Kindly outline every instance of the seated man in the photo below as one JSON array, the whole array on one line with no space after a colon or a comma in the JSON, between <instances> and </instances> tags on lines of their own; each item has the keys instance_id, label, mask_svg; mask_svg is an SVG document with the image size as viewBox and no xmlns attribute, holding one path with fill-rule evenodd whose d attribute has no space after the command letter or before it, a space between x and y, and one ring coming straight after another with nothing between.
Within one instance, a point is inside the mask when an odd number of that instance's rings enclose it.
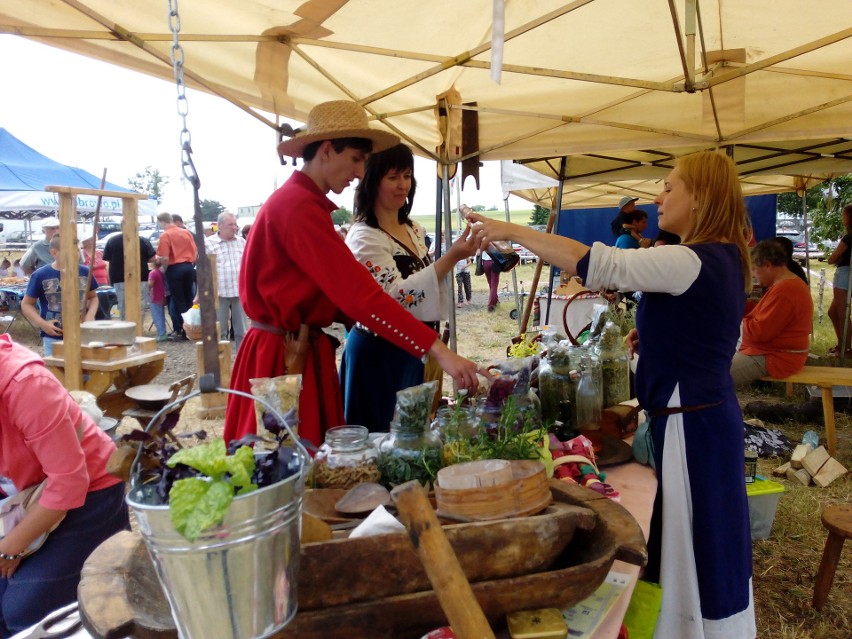
<instances>
[{"instance_id":1,"label":"seated man","mask_svg":"<svg viewBox=\"0 0 852 639\"><path fill-rule=\"evenodd\" d=\"M767 375L778 378L785 378L801 370L807 359L813 316L813 303L808 286L788 268L788 257L781 245L772 239L759 242L752 250L752 264L753 274L766 291L757 303L749 301L742 325L742 343L732 362L731 373L736 385L743 385Z\"/></svg>"},{"instance_id":2,"label":"seated man","mask_svg":"<svg viewBox=\"0 0 852 639\"><path fill-rule=\"evenodd\" d=\"M62 339L62 319L61 280L59 259L60 249L60 238L58 234L53 236L49 243L50 253L54 261L37 269L32 275L28 283L26 292L21 305L21 311L33 326L40 329L43 340L44 356L51 356L53 351L53 343ZM95 289L98 283L93 279L88 282L88 268L79 264L78 269L81 312L85 308L85 313L82 321L94 321L99 305ZM38 309L35 305L38 300ZM90 288L86 288L87 282Z\"/></svg>"}]
</instances>

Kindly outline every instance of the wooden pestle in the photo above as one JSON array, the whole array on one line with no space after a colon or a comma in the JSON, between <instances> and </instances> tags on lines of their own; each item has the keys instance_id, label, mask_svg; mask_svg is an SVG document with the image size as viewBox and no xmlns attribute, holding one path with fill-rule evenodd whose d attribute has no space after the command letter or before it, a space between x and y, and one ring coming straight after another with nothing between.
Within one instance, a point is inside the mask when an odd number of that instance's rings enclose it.
<instances>
[{"instance_id":1,"label":"wooden pestle","mask_svg":"<svg viewBox=\"0 0 852 639\"><path fill-rule=\"evenodd\" d=\"M391 494L397 507L399 517L405 525L407 530L450 625L459 639L494 639L494 635L434 511L422 486L416 481L411 481L392 489Z\"/></svg>"}]
</instances>

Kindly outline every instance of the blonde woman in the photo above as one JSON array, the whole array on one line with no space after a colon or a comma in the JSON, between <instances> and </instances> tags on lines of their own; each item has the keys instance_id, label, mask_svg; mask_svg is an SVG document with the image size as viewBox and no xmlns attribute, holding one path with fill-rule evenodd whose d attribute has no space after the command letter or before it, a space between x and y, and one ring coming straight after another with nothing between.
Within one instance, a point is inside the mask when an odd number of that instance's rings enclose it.
<instances>
[{"instance_id":1,"label":"blonde woman","mask_svg":"<svg viewBox=\"0 0 852 639\"><path fill-rule=\"evenodd\" d=\"M663 192L656 198L660 227L683 238L680 246L661 246L652 251L626 251L596 243L591 248L569 238L538 233L533 230L473 215L475 238L481 247L496 239L518 242L553 264L583 278L587 287L645 291L636 315L637 329L628 334L628 345L634 352L643 351L637 369L636 392L642 406L649 410L659 484L652 518L646 579L662 583L663 603L655 634L656 638L753 638L756 633L751 583L751 538L743 469L743 423L730 371L751 278L747 240L750 228L735 166L728 157L711 151L682 157L666 179Z\"/></svg>"}]
</instances>

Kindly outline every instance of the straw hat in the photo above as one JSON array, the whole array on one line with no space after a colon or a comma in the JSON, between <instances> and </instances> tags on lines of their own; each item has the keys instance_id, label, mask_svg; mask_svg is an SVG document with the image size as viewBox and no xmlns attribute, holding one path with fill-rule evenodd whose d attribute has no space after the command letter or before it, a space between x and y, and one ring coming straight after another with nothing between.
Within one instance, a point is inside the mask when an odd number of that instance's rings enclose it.
<instances>
[{"instance_id":1,"label":"straw hat","mask_svg":"<svg viewBox=\"0 0 852 639\"><path fill-rule=\"evenodd\" d=\"M345 100L338 100L319 104L310 111L306 125L295 137L282 141L278 146L279 154L294 157L302 157L304 148L313 142L345 138L365 138L371 140L373 144L372 152L381 151L399 143L399 138L391 133L369 127L365 110L356 102Z\"/></svg>"}]
</instances>

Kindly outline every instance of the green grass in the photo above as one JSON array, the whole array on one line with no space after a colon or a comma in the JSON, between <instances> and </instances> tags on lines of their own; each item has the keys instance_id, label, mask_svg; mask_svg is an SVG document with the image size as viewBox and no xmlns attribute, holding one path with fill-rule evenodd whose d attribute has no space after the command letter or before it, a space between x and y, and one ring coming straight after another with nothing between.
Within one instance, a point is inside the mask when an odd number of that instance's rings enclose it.
<instances>
[{"instance_id":1,"label":"green grass","mask_svg":"<svg viewBox=\"0 0 852 639\"><path fill-rule=\"evenodd\" d=\"M523 225L529 224L532 213L532 207L527 209L517 210L510 210L510 218L512 223ZM435 230L435 214L429 215L412 215L411 219L416 222L420 223L428 232L433 233ZM479 213L489 218L494 219L505 220L505 211L501 209L494 211L481 211ZM453 230L458 230L458 222L457 213L452 214L452 226Z\"/></svg>"}]
</instances>

